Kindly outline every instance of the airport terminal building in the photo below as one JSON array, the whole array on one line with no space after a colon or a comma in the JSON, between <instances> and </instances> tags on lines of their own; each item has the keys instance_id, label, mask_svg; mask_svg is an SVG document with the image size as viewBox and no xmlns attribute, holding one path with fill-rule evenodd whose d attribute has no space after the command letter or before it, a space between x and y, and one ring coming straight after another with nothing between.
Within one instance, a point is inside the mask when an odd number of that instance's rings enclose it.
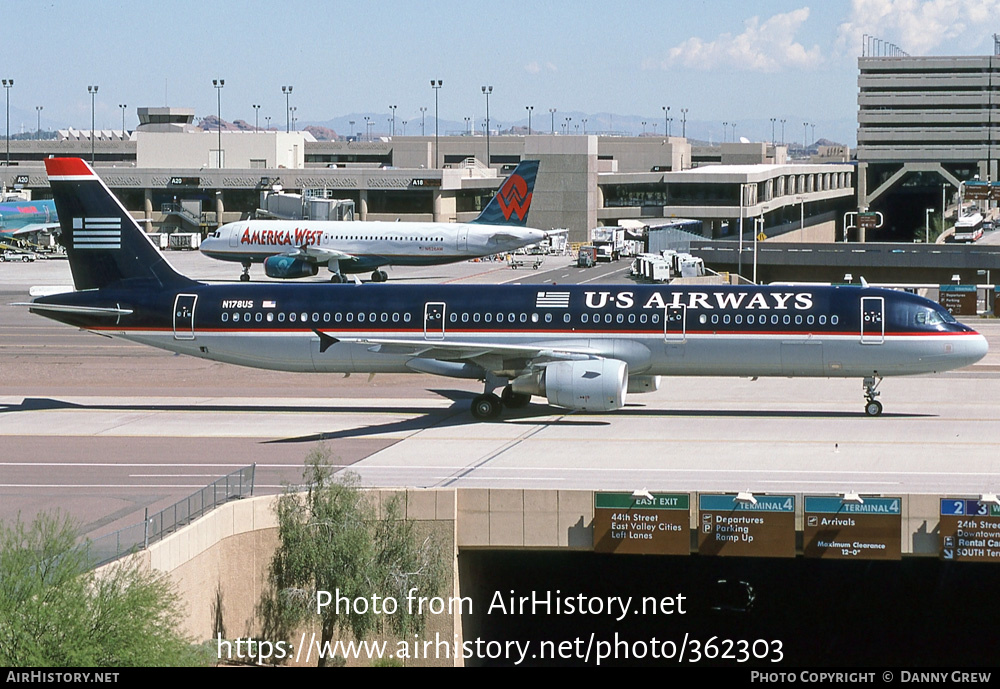
<instances>
[{"instance_id":1,"label":"airport terminal building","mask_svg":"<svg viewBox=\"0 0 1000 689\"><path fill-rule=\"evenodd\" d=\"M11 141L12 167L1 174L4 185L31 189L37 199L48 195L42 159L52 156L75 156L96 161L97 170L108 185L150 232L209 232L222 223L248 217L258 206L261 193L279 186L285 191L354 200L359 220L470 221L481 211L504 177L521 159L539 159L540 167L529 224L540 229L566 228L571 242L586 242L593 227L618 224L626 219L652 226L668 223L672 217L701 220L706 238L736 238L741 214L747 233L753 229L752 218L761 217L768 236L805 228L810 239L832 241L854 199L854 167L849 164L788 163L785 148L764 143L728 143L710 147L692 146L686 138L657 136L533 135L473 136L406 136L364 141L317 141L307 132L205 132L193 126L193 110L173 108L139 108L140 125L135 132L81 132L69 129L58 141Z\"/></svg>"}]
</instances>

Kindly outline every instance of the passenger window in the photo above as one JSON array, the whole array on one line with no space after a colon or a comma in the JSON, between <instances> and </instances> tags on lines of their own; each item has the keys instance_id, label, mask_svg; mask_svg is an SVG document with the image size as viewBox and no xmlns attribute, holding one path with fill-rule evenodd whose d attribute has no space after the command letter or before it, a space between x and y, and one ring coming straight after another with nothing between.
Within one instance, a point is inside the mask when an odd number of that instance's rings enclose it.
<instances>
[{"instance_id":1,"label":"passenger window","mask_svg":"<svg viewBox=\"0 0 1000 689\"><path fill-rule=\"evenodd\" d=\"M711 321L713 325L718 324L719 322L719 318L718 314L713 314L711 318Z\"/></svg>"},{"instance_id":2,"label":"passenger window","mask_svg":"<svg viewBox=\"0 0 1000 689\"><path fill-rule=\"evenodd\" d=\"M409 313L404 313L403 318L404 322L409 323L411 319L411 314Z\"/></svg>"},{"instance_id":3,"label":"passenger window","mask_svg":"<svg viewBox=\"0 0 1000 689\"><path fill-rule=\"evenodd\" d=\"M520 322L522 323L526 323L527 321L527 314L523 313L521 314L520 315ZM533 314L533 322L537 322L537 314Z\"/></svg>"},{"instance_id":4,"label":"passenger window","mask_svg":"<svg viewBox=\"0 0 1000 689\"><path fill-rule=\"evenodd\" d=\"M486 323L490 323L492 319L492 314L488 313L484 313L484 320Z\"/></svg>"},{"instance_id":5,"label":"passenger window","mask_svg":"<svg viewBox=\"0 0 1000 689\"><path fill-rule=\"evenodd\" d=\"M814 315L810 314L806 316L806 321L808 325L813 325L815 320L815 319Z\"/></svg>"},{"instance_id":6,"label":"passenger window","mask_svg":"<svg viewBox=\"0 0 1000 689\"><path fill-rule=\"evenodd\" d=\"M653 314L651 318L651 322L654 324L658 324L659 320L659 314Z\"/></svg>"},{"instance_id":7,"label":"passenger window","mask_svg":"<svg viewBox=\"0 0 1000 689\"><path fill-rule=\"evenodd\" d=\"M771 317L771 323L774 325L778 324L779 320L779 318L777 314L773 314Z\"/></svg>"},{"instance_id":8,"label":"passenger window","mask_svg":"<svg viewBox=\"0 0 1000 689\"><path fill-rule=\"evenodd\" d=\"M552 314L550 313L546 313L545 316L545 322L547 323L551 323L552 319Z\"/></svg>"},{"instance_id":9,"label":"passenger window","mask_svg":"<svg viewBox=\"0 0 1000 689\"><path fill-rule=\"evenodd\" d=\"M313 313L312 316L312 320L314 323L318 323L320 318L318 313Z\"/></svg>"},{"instance_id":10,"label":"passenger window","mask_svg":"<svg viewBox=\"0 0 1000 689\"><path fill-rule=\"evenodd\" d=\"M354 315L352 312L348 312L347 314L346 312L346 321L349 323L353 322Z\"/></svg>"},{"instance_id":11,"label":"passenger window","mask_svg":"<svg viewBox=\"0 0 1000 689\"><path fill-rule=\"evenodd\" d=\"M539 319L538 313L534 313L531 315L531 319L532 323L538 323Z\"/></svg>"},{"instance_id":12,"label":"passenger window","mask_svg":"<svg viewBox=\"0 0 1000 689\"><path fill-rule=\"evenodd\" d=\"M329 323L331 319L330 313L328 312L324 312L323 316L323 320L325 323Z\"/></svg>"},{"instance_id":13,"label":"passenger window","mask_svg":"<svg viewBox=\"0 0 1000 689\"><path fill-rule=\"evenodd\" d=\"M831 324L833 325L837 325L839 321L839 317L837 315L833 315L832 317L831 315Z\"/></svg>"},{"instance_id":14,"label":"passenger window","mask_svg":"<svg viewBox=\"0 0 1000 689\"><path fill-rule=\"evenodd\" d=\"M616 322L620 324L624 322L624 314L619 313L616 318Z\"/></svg>"},{"instance_id":15,"label":"passenger window","mask_svg":"<svg viewBox=\"0 0 1000 689\"><path fill-rule=\"evenodd\" d=\"M295 322L297 317L298 316L294 313L289 314L289 318L290 322Z\"/></svg>"},{"instance_id":16,"label":"passenger window","mask_svg":"<svg viewBox=\"0 0 1000 689\"><path fill-rule=\"evenodd\" d=\"M609 313L605 315L605 323L611 324L612 320L612 314Z\"/></svg>"},{"instance_id":17,"label":"passenger window","mask_svg":"<svg viewBox=\"0 0 1000 689\"><path fill-rule=\"evenodd\" d=\"M826 323L826 316L824 315L820 315L818 321L820 326L821 325L825 325Z\"/></svg>"},{"instance_id":18,"label":"passenger window","mask_svg":"<svg viewBox=\"0 0 1000 689\"><path fill-rule=\"evenodd\" d=\"M280 322L284 322L285 318L285 314L286 313L282 312L278 314L278 321Z\"/></svg>"},{"instance_id":19,"label":"passenger window","mask_svg":"<svg viewBox=\"0 0 1000 689\"><path fill-rule=\"evenodd\" d=\"M802 318L801 314L795 316L795 324L797 325L801 325L802 323Z\"/></svg>"},{"instance_id":20,"label":"passenger window","mask_svg":"<svg viewBox=\"0 0 1000 689\"><path fill-rule=\"evenodd\" d=\"M569 313L565 313L567 314L564 314L564 322L566 323L570 323L571 319L571 317Z\"/></svg>"},{"instance_id":21,"label":"passenger window","mask_svg":"<svg viewBox=\"0 0 1000 689\"><path fill-rule=\"evenodd\" d=\"M728 314L724 314L723 317L723 323L728 325L729 324L731 320L731 316Z\"/></svg>"},{"instance_id":22,"label":"passenger window","mask_svg":"<svg viewBox=\"0 0 1000 689\"><path fill-rule=\"evenodd\" d=\"M227 322L228 320L228 313L224 312L221 314L221 318L222 322Z\"/></svg>"},{"instance_id":23,"label":"passenger window","mask_svg":"<svg viewBox=\"0 0 1000 689\"><path fill-rule=\"evenodd\" d=\"M747 316L747 323L750 324L754 324L755 320L755 316L751 314Z\"/></svg>"},{"instance_id":24,"label":"passenger window","mask_svg":"<svg viewBox=\"0 0 1000 689\"><path fill-rule=\"evenodd\" d=\"M365 321L365 315L363 312L358 314L358 322L361 323Z\"/></svg>"},{"instance_id":25,"label":"passenger window","mask_svg":"<svg viewBox=\"0 0 1000 689\"><path fill-rule=\"evenodd\" d=\"M703 313L704 314L700 314L699 318L699 322L703 325L707 323L708 319L707 315Z\"/></svg>"},{"instance_id":26,"label":"passenger window","mask_svg":"<svg viewBox=\"0 0 1000 689\"><path fill-rule=\"evenodd\" d=\"M308 314L306 313L302 313L300 317L301 319L301 321L306 322L308 321Z\"/></svg>"},{"instance_id":27,"label":"passenger window","mask_svg":"<svg viewBox=\"0 0 1000 689\"><path fill-rule=\"evenodd\" d=\"M388 322L388 314L385 312L383 312L380 319L382 323ZM454 315L453 313L452 321L454 322Z\"/></svg>"},{"instance_id":28,"label":"passenger window","mask_svg":"<svg viewBox=\"0 0 1000 689\"><path fill-rule=\"evenodd\" d=\"M255 321L257 322L261 322L263 318L263 314L259 312L255 314Z\"/></svg>"},{"instance_id":29,"label":"passenger window","mask_svg":"<svg viewBox=\"0 0 1000 689\"><path fill-rule=\"evenodd\" d=\"M741 325L742 323L743 318L741 314L737 314L734 319L736 325Z\"/></svg>"},{"instance_id":30,"label":"passenger window","mask_svg":"<svg viewBox=\"0 0 1000 689\"><path fill-rule=\"evenodd\" d=\"M334 321L339 324L342 320L342 313L338 312L334 314Z\"/></svg>"},{"instance_id":31,"label":"passenger window","mask_svg":"<svg viewBox=\"0 0 1000 689\"><path fill-rule=\"evenodd\" d=\"M450 322L455 323L457 322L458 317L456 313L452 312L450 315Z\"/></svg>"},{"instance_id":32,"label":"passenger window","mask_svg":"<svg viewBox=\"0 0 1000 689\"><path fill-rule=\"evenodd\" d=\"M647 321L647 314L643 313L644 314L641 314L639 319L641 324L645 324Z\"/></svg>"},{"instance_id":33,"label":"passenger window","mask_svg":"<svg viewBox=\"0 0 1000 689\"><path fill-rule=\"evenodd\" d=\"M480 315L478 312L473 314L473 322L478 323L480 320Z\"/></svg>"},{"instance_id":34,"label":"passenger window","mask_svg":"<svg viewBox=\"0 0 1000 689\"><path fill-rule=\"evenodd\" d=\"M274 318L274 314L270 312L267 315L267 322L273 322Z\"/></svg>"},{"instance_id":35,"label":"passenger window","mask_svg":"<svg viewBox=\"0 0 1000 689\"><path fill-rule=\"evenodd\" d=\"M392 315L392 321L396 324L399 320L399 313L395 311Z\"/></svg>"},{"instance_id":36,"label":"passenger window","mask_svg":"<svg viewBox=\"0 0 1000 689\"><path fill-rule=\"evenodd\" d=\"M373 312L369 314L369 322L374 323L377 321L377 314Z\"/></svg>"},{"instance_id":37,"label":"passenger window","mask_svg":"<svg viewBox=\"0 0 1000 689\"><path fill-rule=\"evenodd\" d=\"M588 323L589 317L588 313L584 313L581 317L581 322L584 323Z\"/></svg>"}]
</instances>

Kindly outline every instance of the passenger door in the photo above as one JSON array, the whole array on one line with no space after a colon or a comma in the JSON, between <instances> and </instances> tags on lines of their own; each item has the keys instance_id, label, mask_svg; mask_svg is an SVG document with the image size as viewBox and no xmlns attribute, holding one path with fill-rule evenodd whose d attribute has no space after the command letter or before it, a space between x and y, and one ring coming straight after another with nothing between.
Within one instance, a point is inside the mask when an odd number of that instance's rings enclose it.
<instances>
[{"instance_id":1,"label":"passenger door","mask_svg":"<svg viewBox=\"0 0 1000 689\"><path fill-rule=\"evenodd\" d=\"M666 306L664 316L664 339L668 342L683 342L686 338L686 305L681 304L679 305L670 305Z\"/></svg>"},{"instance_id":2,"label":"passenger door","mask_svg":"<svg viewBox=\"0 0 1000 689\"><path fill-rule=\"evenodd\" d=\"M429 302L425 304L424 325L424 333L425 339L443 339L445 332L445 302Z\"/></svg>"},{"instance_id":3,"label":"passenger door","mask_svg":"<svg viewBox=\"0 0 1000 689\"><path fill-rule=\"evenodd\" d=\"M179 340L191 340L195 339L194 330L194 313L197 295L182 294L178 294L175 299L173 314L174 339Z\"/></svg>"},{"instance_id":4,"label":"passenger door","mask_svg":"<svg viewBox=\"0 0 1000 689\"><path fill-rule=\"evenodd\" d=\"M884 297L861 297L861 314L860 343L865 344L882 344L884 340L885 329L884 324Z\"/></svg>"}]
</instances>

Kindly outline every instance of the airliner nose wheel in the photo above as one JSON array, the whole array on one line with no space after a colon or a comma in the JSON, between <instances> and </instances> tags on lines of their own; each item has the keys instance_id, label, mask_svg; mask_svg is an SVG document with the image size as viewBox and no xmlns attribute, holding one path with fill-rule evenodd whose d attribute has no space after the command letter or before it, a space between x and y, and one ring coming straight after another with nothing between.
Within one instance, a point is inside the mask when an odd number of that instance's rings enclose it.
<instances>
[{"instance_id":1,"label":"airliner nose wheel","mask_svg":"<svg viewBox=\"0 0 1000 689\"><path fill-rule=\"evenodd\" d=\"M502 404L500 398L496 395L492 393L486 393L473 398L471 410L472 414L476 419L485 420L491 420L499 417L502 410Z\"/></svg>"},{"instance_id":2,"label":"airliner nose wheel","mask_svg":"<svg viewBox=\"0 0 1000 689\"><path fill-rule=\"evenodd\" d=\"M883 410L883 405L875 399L881 393L876 389L883 379L879 376L877 382L875 377L866 377L863 381L863 385L866 399L865 410L866 415L873 417L879 416Z\"/></svg>"},{"instance_id":3,"label":"airliner nose wheel","mask_svg":"<svg viewBox=\"0 0 1000 689\"><path fill-rule=\"evenodd\" d=\"M249 281L250 277L249 273L250 265L249 263L242 263L243 271L240 277L240 281L245 282Z\"/></svg>"}]
</instances>

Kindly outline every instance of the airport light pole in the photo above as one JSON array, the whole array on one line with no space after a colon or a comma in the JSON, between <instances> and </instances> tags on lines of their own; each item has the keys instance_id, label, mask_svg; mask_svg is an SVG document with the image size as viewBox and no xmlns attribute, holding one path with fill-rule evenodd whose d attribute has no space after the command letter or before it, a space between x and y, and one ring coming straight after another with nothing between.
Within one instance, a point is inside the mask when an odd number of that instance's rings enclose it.
<instances>
[{"instance_id":1,"label":"airport light pole","mask_svg":"<svg viewBox=\"0 0 1000 689\"><path fill-rule=\"evenodd\" d=\"M780 120L781 124L781 142L784 147L785 144L785 126L786 120L782 119Z\"/></svg>"},{"instance_id":2,"label":"airport light pole","mask_svg":"<svg viewBox=\"0 0 1000 689\"><path fill-rule=\"evenodd\" d=\"M36 124L36 139L40 139L40 113L43 109L43 106L36 106L37 121Z\"/></svg>"},{"instance_id":3,"label":"airport light pole","mask_svg":"<svg viewBox=\"0 0 1000 689\"><path fill-rule=\"evenodd\" d=\"M804 131L803 146L804 151L808 150L807 149L808 127L808 122L803 122Z\"/></svg>"},{"instance_id":4,"label":"airport light pole","mask_svg":"<svg viewBox=\"0 0 1000 689\"><path fill-rule=\"evenodd\" d=\"M661 108L664 112L665 122L665 133L668 138L670 134L669 129L669 116L670 106L661 106Z\"/></svg>"},{"instance_id":5,"label":"airport light pole","mask_svg":"<svg viewBox=\"0 0 1000 689\"><path fill-rule=\"evenodd\" d=\"M471 117L467 116L463 118L466 124L465 131L466 135L471 135Z\"/></svg>"},{"instance_id":6,"label":"airport light pole","mask_svg":"<svg viewBox=\"0 0 1000 689\"><path fill-rule=\"evenodd\" d=\"M125 140L125 133L126 129L125 124L125 112L128 104L118 104L122 112L122 139Z\"/></svg>"},{"instance_id":7,"label":"airport light pole","mask_svg":"<svg viewBox=\"0 0 1000 689\"><path fill-rule=\"evenodd\" d=\"M213 79L213 86L217 89L218 115L218 166L221 170L223 166L223 155L221 143L222 124L221 115L221 91L224 86L224 79Z\"/></svg>"},{"instance_id":8,"label":"airport light pole","mask_svg":"<svg viewBox=\"0 0 1000 689\"><path fill-rule=\"evenodd\" d=\"M407 122L406 120L402 120L402 125L403 129L402 132L402 136L406 137L405 130L405 129Z\"/></svg>"},{"instance_id":9,"label":"airport light pole","mask_svg":"<svg viewBox=\"0 0 1000 689\"><path fill-rule=\"evenodd\" d=\"M930 214L934 212L935 209L931 208L927 208L925 214L925 243L929 244L929 218Z\"/></svg>"},{"instance_id":10,"label":"airport light pole","mask_svg":"<svg viewBox=\"0 0 1000 689\"><path fill-rule=\"evenodd\" d=\"M370 116L364 116L363 119L365 120L366 126L366 137L364 137L370 141L370 126L369 128L370 120Z\"/></svg>"},{"instance_id":11,"label":"airport light pole","mask_svg":"<svg viewBox=\"0 0 1000 689\"><path fill-rule=\"evenodd\" d=\"M586 127L588 121L587 117L582 119L583 127L583 132L585 136L587 134Z\"/></svg>"},{"instance_id":12,"label":"airport light pole","mask_svg":"<svg viewBox=\"0 0 1000 689\"><path fill-rule=\"evenodd\" d=\"M266 130L269 130L270 128L270 122L271 116L265 116L266 124Z\"/></svg>"},{"instance_id":13,"label":"airport light pole","mask_svg":"<svg viewBox=\"0 0 1000 689\"><path fill-rule=\"evenodd\" d=\"M88 85L88 93L90 93L92 97L92 127L90 136L92 145L92 167L95 167L95 102L96 94L98 91L98 85Z\"/></svg>"},{"instance_id":14,"label":"airport light pole","mask_svg":"<svg viewBox=\"0 0 1000 689\"><path fill-rule=\"evenodd\" d=\"M733 130L732 134L733 136L733 141L735 144L736 140L735 133L736 127L736 123L730 123Z\"/></svg>"},{"instance_id":15,"label":"airport light pole","mask_svg":"<svg viewBox=\"0 0 1000 689\"><path fill-rule=\"evenodd\" d=\"M776 118L772 117L770 119L772 130L772 136L771 140L772 148L775 146L775 128Z\"/></svg>"},{"instance_id":16,"label":"airport light pole","mask_svg":"<svg viewBox=\"0 0 1000 689\"><path fill-rule=\"evenodd\" d=\"M681 108L682 116L682 137L686 139L686 115L688 111L688 108Z\"/></svg>"},{"instance_id":17,"label":"airport light pole","mask_svg":"<svg viewBox=\"0 0 1000 689\"><path fill-rule=\"evenodd\" d=\"M286 97L286 133L290 132L290 122L289 99L291 92L292 94L293 86L291 85L283 85L281 88L283 93Z\"/></svg>"},{"instance_id":18,"label":"airport light pole","mask_svg":"<svg viewBox=\"0 0 1000 689\"><path fill-rule=\"evenodd\" d=\"M292 131L297 131L297 119L296 114L297 110L297 106L291 106L289 110L290 110L291 119Z\"/></svg>"},{"instance_id":19,"label":"airport light pole","mask_svg":"<svg viewBox=\"0 0 1000 689\"><path fill-rule=\"evenodd\" d=\"M439 168L439 118L438 99L439 91L443 84L443 80L432 80L429 81L433 90L434 88L435 98L435 149L434 154L435 168Z\"/></svg>"},{"instance_id":20,"label":"airport light pole","mask_svg":"<svg viewBox=\"0 0 1000 689\"><path fill-rule=\"evenodd\" d=\"M532 112L534 108L533 106L525 106L528 113L528 129L529 127L528 135L532 134L531 120Z\"/></svg>"},{"instance_id":21,"label":"airport light pole","mask_svg":"<svg viewBox=\"0 0 1000 689\"><path fill-rule=\"evenodd\" d=\"M390 136L394 136L395 132L395 117L397 105L391 105L387 107L391 110L391 119L390 132Z\"/></svg>"},{"instance_id":22,"label":"airport light pole","mask_svg":"<svg viewBox=\"0 0 1000 689\"><path fill-rule=\"evenodd\" d=\"M427 108L423 106L419 108L421 113L421 136L425 136L425 115Z\"/></svg>"},{"instance_id":23,"label":"airport light pole","mask_svg":"<svg viewBox=\"0 0 1000 689\"><path fill-rule=\"evenodd\" d=\"M727 122L723 122L723 143L727 142L726 141L727 132L729 123Z\"/></svg>"},{"instance_id":24,"label":"airport light pole","mask_svg":"<svg viewBox=\"0 0 1000 689\"><path fill-rule=\"evenodd\" d=\"M10 165L10 138L9 115L9 93L14 84L14 79L3 79L2 84L6 92L6 164L8 168Z\"/></svg>"},{"instance_id":25,"label":"airport light pole","mask_svg":"<svg viewBox=\"0 0 1000 689\"><path fill-rule=\"evenodd\" d=\"M571 117L566 117L565 120L565 125L566 133L569 134L570 130L569 128L571 123L572 119Z\"/></svg>"},{"instance_id":26,"label":"airport light pole","mask_svg":"<svg viewBox=\"0 0 1000 689\"><path fill-rule=\"evenodd\" d=\"M642 135L645 136L646 132L646 126L647 122L645 121L643 121L641 122L642 126Z\"/></svg>"},{"instance_id":27,"label":"airport light pole","mask_svg":"<svg viewBox=\"0 0 1000 689\"><path fill-rule=\"evenodd\" d=\"M353 120L349 120L349 125L350 129L348 137L356 135L355 134L354 129L355 121Z\"/></svg>"},{"instance_id":28,"label":"airport light pole","mask_svg":"<svg viewBox=\"0 0 1000 689\"><path fill-rule=\"evenodd\" d=\"M486 139L487 149L486 164L489 168L491 159L490 152L490 128L489 105L489 97L493 89L492 85L488 86L483 85L482 88L482 92L485 96L486 100Z\"/></svg>"},{"instance_id":29,"label":"airport light pole","mask_svg":"<svg viewBox=\"0 0 1000 689\"><path fill-rule=\"evenodd\" d=\"M550 108L549 110L551 118L551 134L553 135L555 134L554 125L554 115L557 110L554 108Z\"/></svg>"},{"instance_id":30,"label":"airport light pole","mask_svg":"<svg viewBox=\"0 0 1000 689\"><path fill-rule=\"evenodd\" d=\"M259 110L262 106L258 104L253 104L252 106L255 111L255 132L259 132Z\"/></svg>"}]
</instances>

